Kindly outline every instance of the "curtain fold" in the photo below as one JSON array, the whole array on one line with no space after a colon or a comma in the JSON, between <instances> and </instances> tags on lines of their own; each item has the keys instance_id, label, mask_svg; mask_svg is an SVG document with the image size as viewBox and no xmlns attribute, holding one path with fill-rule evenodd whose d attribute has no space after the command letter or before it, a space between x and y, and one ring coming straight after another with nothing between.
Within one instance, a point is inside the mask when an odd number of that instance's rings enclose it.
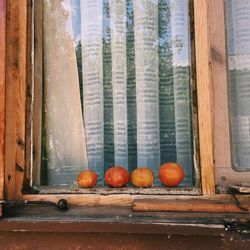
<instances>
[{"instance_id":1,"label":"curtain fold","mask_svg":"<svg viewBox=\"0 0 250 250\"><path fill-rule=\"evenodd\" d=\"M87 167L87 155L81 107L76 57L73 38L70 4L69 0L43 1L43 38L44 36L43 45L44 83L44 115L46 131L43 137L46 145L47 163L47 185L70 184L75 181L79 171Z\"/></svg>"},{"instance_id":2,"label":"curtain fold","mask_svg":"<svg viewBox=\"0 0 250 250\"><path fill-rule=\"evenodd\" d=\"M158 89L159 79L158 65L159 61L158 54L158 0L134 0L134 17L135 51L136 86L137 118L137 166L146 166L152 168L156 177L158 176L158 170L160 163L159 124L159 93Z\"/></svg>"},{"instance_id":3,"label":"curtain fold","mask_svg":"<svg viewBox=\"0 0 250 250\"><path fill-rule=\"evenodd\" d=\"M184 169L186 174L185 175L184 184L188 184L192 183L192 168L193 162L192 155L191 114L191 108L190 77L191 64L189 36L189 16L187 10L188 10L189 0L171 0L170 4L172 13L170 21L171 25L171 30L173 54L172 62L173 66L173 77L174 95L175 117L176 152L177 161Z\"/></svg>"},{"instance_id":4,"label":"curtain fold","mask_svg":"<svg viewBox=\"0 0 250 250\"><path fill-rule=\"evenodd\" d=\"M126 50L127 72L127 102L128 138L128 167L131 172L137 167L137 123L136 100L136 87L135 64L135 58L134 35L134 5L133 0L127 0L126 3L127 12L126 19Z\"/></svg>"},{"instance_id":5,"label":"curtain fold","mask_svg":"<svg viewBox=\"0 0 250 250\"><path fill-rule=\"evenodd\" d=\"M110 12L110 17L111 23L110 22L111 33L111 50L112 72L112 83L113 97L114 131L114 162L116 166L122 166L128 169L128 136L127 101L127 69L126 46L126 0L110 0L109 4Z\"/></svg>"},{"instance_id":6,"label":"curtain fold","mask_svg":"<svg viewBox=\"0 0 250 250\"><path fill-rule=\"evenodd\" d=\"M173 75L173 50L172 46L171 23L171 18L172 10L170 0L159 0L159 54L159 108L160 130L160 140L161 160L161 164L168 162L176 162L176 153L175 114L174 92Z\"/></svg>"},{"instance_id":7,"label":"curtain fold","mask_svg":"<svg viewBox=\"0 0 250 250\"><path fill-rule=\"evenodd\" d=\"M111 23L110 15L109 0L103 0L103 16L104 14L103 21L103 77L104 99L104 172L111 166L115 166L114 159L114 128L113 99L112 76L112 69L111 46L111 36L110 21Z\"/></svg>"},{"instance_id":8,"label":"curtain fold","mask_svg":"<svg viewBox=\"0 0 250 250\"><path fill-rule=\"evenodd\" d=\"M85 123L86 139L88 151L88 163L90 168L96 171L99 177L98 184L103 184L104 164L104 109L103 86L103 1L97 0L86 0L81 2L81 35L82 55L83 89L83 111Z\"/></svg>"}]
</instances>

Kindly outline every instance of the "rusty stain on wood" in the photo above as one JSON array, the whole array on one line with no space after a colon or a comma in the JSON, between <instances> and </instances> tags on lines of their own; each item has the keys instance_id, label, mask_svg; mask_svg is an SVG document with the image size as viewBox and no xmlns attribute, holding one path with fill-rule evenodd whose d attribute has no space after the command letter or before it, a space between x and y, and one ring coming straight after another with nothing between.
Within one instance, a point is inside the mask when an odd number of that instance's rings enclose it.
<instances>
[{"instance_id":1,"label":"rusty stain on wood","mask_svg":"<svg viewBox=\"0 0 250 250\"><path fill-rule=\"evenodd\" d=\"M214 61L212 60L217 61L215 62L221 64L225 66L226 61L225 54L223 56L223 53L222 55L220 51L215 48L217 47L211 47L211 57L212 61L211 59L212 63Z\"/></svg>"}]
</instances>

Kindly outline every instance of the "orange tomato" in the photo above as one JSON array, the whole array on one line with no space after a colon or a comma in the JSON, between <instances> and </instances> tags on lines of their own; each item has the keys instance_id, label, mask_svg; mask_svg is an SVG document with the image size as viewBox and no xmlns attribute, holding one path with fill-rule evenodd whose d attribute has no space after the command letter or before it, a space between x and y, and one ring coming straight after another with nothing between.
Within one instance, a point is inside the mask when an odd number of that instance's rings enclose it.
<instances>
[{"instance_id":1,"label":"orange tomato","mask_svg":"<svg viewBox=\"0 0 250 250\"><path fill-rule=\"evenodd\" d=\"M131 183L136 187L141 187L145 188L148 187L152 187L154 180L154 176L153 172L150 168L146 167L142 167L135 169L131 174Z\"/></svg>"},{"instance_id":2,"label":"orange tomato","mask_svg":"<svg viewBox=\"0 0 250 250\"><path fill-rule=\"evenodd\" d=\"M98 177L96 173L92 170L83 170L85 171L81 171L77 179L78 186L81 188L89 188L94 187L97 183Z\"/></svg>"},{"instance_id":3,"label":"orange tomato","mask_svg":"<svg viewBox=\"0 0 250 250\"><path fill-rule=\"evenodd\" d=\"M108 169L105 174L105 180L106 184L112 187L124 187L128 184L129 180L129 174L128 170L124 168L119 166L115 166Z\"/></svg>"},{"instance_id":4,"label":"orange tomato","mask_svg":"<svg viewBox=\"0 0 250 250\"><path fill-rule=\"evenodd\" d=\"M169 187L174 187L180 184L183 180L185 176L185 174L183 168L177 163L165 163L160 167L159 172L159 177L162 184Z\"/></svg>"}]
</instances>

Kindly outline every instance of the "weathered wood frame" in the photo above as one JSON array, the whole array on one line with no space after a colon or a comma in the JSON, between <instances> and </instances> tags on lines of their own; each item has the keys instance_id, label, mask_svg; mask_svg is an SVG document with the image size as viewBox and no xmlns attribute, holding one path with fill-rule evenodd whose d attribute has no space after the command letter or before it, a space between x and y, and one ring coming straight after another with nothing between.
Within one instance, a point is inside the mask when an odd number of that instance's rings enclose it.
<instances>
[{"instance_id":1,"label":"weathered wood frame","mask_svg":"<svg viewBox=\"0 0 250 250\"><path fill-rule=\"evenodd\" d=\"M211 46L210 41L209 18L208 20L209 6L209 0L204 0L200 1L198 0L194 0L195 36L196 61L197 91L198 103L199 133L201 169L201 176L202 188L203 194L215 194L214 164L213 137L213 85L210 65L211 61L210 48Z\"/></svg>"},{"instance_id":2,"label":"weathered wood frame","mask_svg":"<svg viewBox=\"0 0 250 250\"><path fill-rule=\"evenodd\" d=\"M23 184L26 161L25 149L26 143L25 132L26 110L27 82L27 48L28 44L27 42L28 34L27 29L28 25L27 21L28 5L29 1L23 0L18 1L7 1L7 13L8 17L7 20L6 37L8 46L6 46L6 66L5 70L6 74L6 100L5 104L6 118L5 122L6 126L5 145L5 198L10 199L22 199L21 189Z\"/></svg>"},{"instance_id":3,"label":"weathered wood frame","mask_svg":"<svg viewBox=\"0 0 250 250\"><path fill-rule=\"evenodd\" d=\"M230 125L228 91L228 71L227 52L226 35L227 37L226 28L226 16L224 5L224 0L210 0L209 3L209 15L208 15L210 27L210 39L211 47L210 51L211 59L211 72L213 85L214 101L214 153L215 174L216 178L216 183L222 186L232 183L237 184L250 182L250 172L238 172L233 169L232 164L230 133Z\"/></svg>"},{"instance_id":4,"label":"weathered wood frame","mask_svg":"<svg viewBox=\"0 0 250 250\"><path fill-rule=\"evenodd\" d=\"M250 182L250 172L237 172L232 167L231 143L230 138L229 106L228 93L228 68L227 61L226 20L225 5L224 0L194 0L195 8L196 59L198 99L200 148L202 186L203 194L215 194L215 185L223 188L230 183L238 184Z\"/></svg>"},{"instance_id":5,"label":"weathered wood frame","mask_svg":"<svg viewBox=\"0 0 250 250\"><path fill-rule=\"evenodd\" d=\"M8 46L6 48L6 64L4 70L4 51L1 46L0 55L0 60L3 60L0 66L0 91L7 89L4 96L1 91L1 96L6 97L6 102L1 98L0 115L0 121L3 126L5 120L6 127L0 126L0 139L5 137L5 142L0 140L0 159L6 159L0 161L0 186L5 181L4 189L5 199L10 200L14 199L35 200L56 200L58 195L23 195L21 191L24 184L29 182L30 172L27 171L30 160L27 151L27 135L25 129L30 120L30 114L25 112L26 110L27 100L30 101L31 86L27 81L29 78L31 64L29 52L30 44L29 40L28 23L30 19L28 10L31 8L31 0L6 0L8 17L6 33ZM227 79L225 76L226 68L225 51L225 35L221 29L225 27L225 23L221 23L224 16L219 16L224 9L223 0L194 0L195 44L196 58L199 128L202 191L203 195L215 195L215 160L220 158L220 153L214 151L219 149L214 136L219 133L227 133L227 138L229 138L229 130L223 131L216 131L221 121L228 129L228 116L226 92ZM71 199L73 203L85 205L88 204L104 204L127 205L132 203L136 195L114 195L104 196L96 194L84 194L74 195L67 194L59 196ZM0 31L5 31L5 19L4 11L0 8ZM226 146L222 149L225 162L230 156L230 151L228 148L230 141L226 140ZM214 113L218 106L226 112L222 112L219 117ZM218 79L224 84L225 90L215 84ZM224 97L221 104L219 101L221 93ZM3 199L3 188L0 187L0 193ZM221 92L214 94L218 86ZM214 20L215 15L220 22ZM214 21L217 25L217 29L214 27ZM222 61L217 59L222 57ZM217 68L219 62L221 66ZM219 39L217 36L220 31Z\"/></svg>"},{"instance_id":6,"label":"weathered wood frame","mask_svg":"<svg viewBox=\"0 0 250 250\"><path fill-rule=\"evenodd\" d=\"M0 200L4 200L4 169L5 163L4 165L5 159L5 61L6 29L6 2L4 1L0 1L0 35L1 33L0 40ZM1 210L0 212L0 217L2 213L3 212ZM0 211L2 208L0 205Z\"/></svg>"}]
</instances>

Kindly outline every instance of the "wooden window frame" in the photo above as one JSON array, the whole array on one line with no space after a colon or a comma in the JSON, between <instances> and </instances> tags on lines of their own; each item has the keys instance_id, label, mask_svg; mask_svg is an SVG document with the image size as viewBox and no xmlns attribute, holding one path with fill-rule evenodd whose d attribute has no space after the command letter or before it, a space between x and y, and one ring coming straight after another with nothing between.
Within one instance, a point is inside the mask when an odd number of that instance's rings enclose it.
<instances>
[{"instance_id":1,"label":"wooden window frame","mask_svg":"<svg viewBox=\"0 0 250 250\"><path fill-rule=\"evenodd\" d=\"M139 195L121 194L106 195L94 194L51 194L47 195L37 194L23 194L22 189L29 183L31 175L29 165L31 161L30 156L27 152L31 151L29 144L30 137L26 129L31 123L31 113L28 109L32 94L31 83L31 54L31 32L28 32L29 22L31 22L31 16L32 0L6 0L1 2L0 7L0 33L4 35L0 37L0 42L4 45L0 47L0 175L0 199L11 200L23 200L30 201L37 200L57 202L60 198L66 198L70 204L85 205L106 205L129 206L137 199L143 198ZM201 171L201 187L204 202L207 197L214 200L229 199L228 195L221 196L216 194L215 186L216 182L215 175L221 176L222 171L214 165L231 166L231 161L228 112L226 51L225 34L224 7L224 0L194 0L195 55L198 105L199 144ZM174 196L160 196L150 195L146 198L172 200L178 198ZM178 196L179 199L190 200L191 196ZM192 197L192 200L199 199L199 197ZM6 50L5 48L5 34L6 36ZM218 82L222 84L214 84Z\"/></svg>"},{"instance_id":2,"label":"wooden window frame","mask_svg":"<svg viewBox=\"0 0 250 250\"><path fill-rule=\"evenodd\" d=\"M33 170L32 179L36 186L42 194L79 193L86 193L84 194L92 193L108 195L109 194L135 194L135 193L139 194L166 195L171 194L182 195L186 194L195 195L199 195L201 192L200 177L200 168L198 130L198 124L197 103L196 98L192 98L191 106L193 116L192 117L193 146L194 148L194 174L193 172L194 179L193 186L187 187L168 188L156 187L148 189L136 189L132 187L128 187L121 189L110 189L106 187L98 187L98 189L78 189L74 187L71 189L64 187L40 186L41 174L41 166L42 130L42 114L43 98L42 94L43 90L43 64L42 60L43 56L43 29L42 0L39 0L34 2L33 11L34 19L33 23L34 29L34 67L33 65L34 84L33 99L34 99L32 115L33 119L33 140L33 162L32 166ZM192 59L191 62L192 74L189 79L192 80L192 95L196 96L196 84L195 63L194 28L193 23L194 25L193 4L191 0L189 4L190 23L191 29L190 34Z\"/></svg>"},{"instance_id":3,"label":"wooden window frame","mask_svg":"<svg viewBox=\"0 0 250 250\"><path fill-rule=\"evenodd\" d=\"M213 129L213 136L214 140L213 145L214 150L215 180L216 184L223 189L229 184L233 184L250 183L250 171L241 172L237 171L233 168L231 142L230 119L229 107L228 74L227 38L226 23L226 12L224 2L227 0L210 0L208 14L210 33L210 53L211 83L212 81L211 90L213 94Z\"/></svg>"},{"instance_id":4,"label":"wooden window frame","mask_svg":"<svg viewBox=\"0 0 250 250\"><path fill-rule=\"evenodd\" d=\"M4 177L5 157L5 57L6 35L6 2L4 1L0 1L0 35L1 33L0 40L0 200L4 200Z\"/></svg>"}]
</instances>

